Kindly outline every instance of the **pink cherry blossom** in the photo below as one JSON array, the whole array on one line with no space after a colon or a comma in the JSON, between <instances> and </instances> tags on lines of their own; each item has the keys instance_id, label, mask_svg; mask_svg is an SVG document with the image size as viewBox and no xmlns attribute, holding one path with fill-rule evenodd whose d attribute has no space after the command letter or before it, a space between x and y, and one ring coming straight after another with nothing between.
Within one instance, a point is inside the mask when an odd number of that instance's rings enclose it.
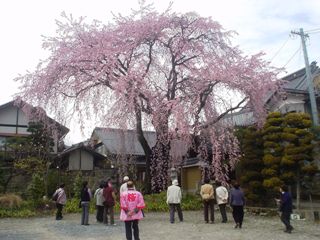
<instances>
[{"instance_id":1,"label":"pink cherry blossom","mask_svg":"<svg viewBox=\"0 0 320 240\"><path fill-rule=\"evenodd\" d=\"M232 46L231 41L236 32L224 30L220 24L210 18L204 18L195 13L177 14L168 10L160 13L153 10L151 6L142 6L140 10L134 10L130 16L115 16L112 22L106 24L96 21L88 24L84 18L75 19L63 13L61 20L57 21L57 35L53 37L45 37L43 47L52 53L49 58L40 62L36 70L17 78L21 83L20 97L31 104L41 106L58 117L68 119L73 113L82 125L94 114L103 126L137 130L138 138L146 154L147 162L146 184L152 179L152 188L157 191L165 189L168 181L168 168L181 164L181 158L174 156L169 152L176 152L172 143L178 139L191 147L193 141L190 136L196 136L205 131L208 137L200 138L212 147L212 153L207 161L210 165L210 171L213 177L222 181L228 181L227 172L234 167L239 155L238 143L234 137L232 126L225 126L222 120L225 115L246 105L251 108L258 123L262 124L266 113L264 106L267 94L277 89L279 85L277 79L278 70L273 68L263 60L261 53L248 57L237 47ZM143 134L145 129L154 129L157 134L157 142L154 148L148 145ZM235 93L241 97L239 100L225 97Z\"/></svg>"}]
</instances>

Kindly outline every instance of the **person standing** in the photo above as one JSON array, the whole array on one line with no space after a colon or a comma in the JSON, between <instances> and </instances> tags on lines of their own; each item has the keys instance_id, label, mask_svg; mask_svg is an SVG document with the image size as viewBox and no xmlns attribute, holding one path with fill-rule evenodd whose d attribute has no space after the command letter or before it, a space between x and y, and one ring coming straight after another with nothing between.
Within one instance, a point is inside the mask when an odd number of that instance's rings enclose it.
<instances>
[{"instance_id":1,"label":"person standing","mask_svg":"<svg viewBox=\"0 0 320 240\"><path fill-rule=\"evenodd\" d=\"M53 195L53 198L57 199L56 200L56 206L57 210L56 215L56 220L61 220L63 218L62 213L63 206L66 204L66 194L64 189L65 185L66 184L61 184L58 189L57 189Z\"/></svg>"},{"instance_id":2,"label":"person standing","mask_svg":"<svg viewBox=\"0 0 320 240\"><path fill-rule=\"evenodd\" d=\"M245 199L244 194L240 187L239 183L235 182L233 185L233 188L231 189L230 196L230 204L233 210L233 216L235 223L236 223L235 228L242 228L242 226L244 215L244 211Z\"/></svg>"},{"instance_id":3,"label":"person standing","mask_svg":"<svg viewBox=\"0 0 320 240\"><path fill-rule=\"evenodd\" d=\"M174 223L175 216L175 212L177 209L179 219L181 223L183 220L183 216L181 208L181 200L182 198L181 189L178 185L178 180L173 180L172 183L172 185L168 187L167 192L167 199L166 201L168 205L169 203L170 215L170 223Z\"/></svg>"},{"instance_id":4,"label":"person standing","mask_svg":"<svg viewBox=\"0 0 320 240\"><path fill-rule=\"evenodd\" d=\"M281 198L280 199L280 204L281 220L285 226L286 227L285 232L290 233L292 232L293 228L290 223L290 216L292 212L292 199L291 195L288 191L288 187L284 185L285 186L280 187Z\"/></svg>"},{"instance_id":5,"label":"person standing","mask_svg":"<svg viewBox=\"0 0 320 240\"><path fill-rule=\"evenodd\" d=\"M210 209L210 220L213 225L214 221L214 191L213 187L210 183L210 179L206 179L205 178L204 183L201 187L200 192L201 197L203 201L204 209L204 219L207 224L209 221L209 207Z\"/></svg>"},{"instance_id":6,"label":"person standing","mask_svg":"<svg viewBox=\"0 0 320 240\"><path fill-rule=\"evenodd\" d=\"M103 190L104 204L104 218L103 222L106 224L108 224L108 212L110 215L110 223L111 225L115 225L114 220L114 207L116 198L112 185L111 179L108 179L108 180Z\"/></svg>"},{"instance_id":7,"label":"person standing","mask_svg":"<svg viewBox=\"0 0 320 240\"><path fill-rule=\"evenodd\" d=\"M80 194L82 211L81 220L81 225L89 225L89 208L90 202L92 195L91 197L91 192L89 188L88 187L88 182L86 181L84 181L82 185L81 193Z\"/></svg>"},{"instance_id":8,"label":"person standing","mask_svg":"<svg viewBox=\"0 0 320 240\"><path fill-rule=\"evenodd\" d=\"M103 187L104 187L103 184L100 184L99 188L95 191L94 196L94 197L96 200L96 207L97 211L96 214L96 218L97 222L103 222L104 206Z\"/></svg>"},{"instance_id":9,"label":"person standing","mask_svg":"<svg viewBox=\"0 0 320 240\"><path fill-rule=\"evenodd\" d=\"M217 185L216 192L216 198L217 204L218 204L222 219L222 223L226 223L227 222L226 205L228 201L228 190L223 186L222 186L220 182L217 182L216 185Z\"/></svg>"},{"instance_id":10,"label":"person standing","mask_svg":"<svg viewBox=\"0 0 320 240\"><path fill-rule=\"evenodd\" d=\"M120 187L120 195L124 192L126 192L128 188L127 187L127 182L129 181L129 177L128 176L124 176L123 181L123 183Z\"/></svg>"},{"instance_id":11,"label":"person standing","mask_svg":"<svg viewBox=\"0 0 320 240\"><path fill-rule=\"evenodd\" d=\"M134 236L134 240L140 240L139 235L139 228L138 224L139 220L143 218L142 210L145 206L144 200L142 194L138 191L135 190L134 185L132 181L128 181L127 184L128 190L120 194L120 206L121 210L120 215L120 220L124 221L125 225L126 235L126 239L128 240L132 240L132 235L133 235ZM133 230L133 234L132 234L132 230Z\"/></svg>"}]
</instances>

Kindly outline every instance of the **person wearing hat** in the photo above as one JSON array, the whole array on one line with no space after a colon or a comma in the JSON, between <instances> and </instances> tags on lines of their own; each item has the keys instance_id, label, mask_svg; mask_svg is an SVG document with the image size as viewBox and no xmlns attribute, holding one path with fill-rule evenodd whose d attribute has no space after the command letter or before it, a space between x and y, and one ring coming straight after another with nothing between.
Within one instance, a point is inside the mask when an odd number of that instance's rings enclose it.
<instances>
[{"instance_id":1,"label":"person wearing hat","mask_svg":"<svg viewBox=\"0 0 320 240\"><path fill-rule=\"evenodd\" d=\"M182 195L181 193L181 189L178 185L178 179L177 181L176 179L172 181L172 185L168 187L167 192L167 201L166 201L169 206L170 212L170 223L174 223L174 218L175 212L177 209L179 219L181 223L183 220L183 216L180 204L181 204Z\"/></svg>"},{"instance_id":2,"label":"person wearing hat","mask_svg":"<svg viewBox=\"0 0 320 240\"><path fill-rule=\"evenodd\" d=\"M120 186L120 195L124 192L126 192L128 190L127 185L128 180L129 182L129 177L128 176L124 176L123 180L123 184Z\"/></svg>"}]
</instances>

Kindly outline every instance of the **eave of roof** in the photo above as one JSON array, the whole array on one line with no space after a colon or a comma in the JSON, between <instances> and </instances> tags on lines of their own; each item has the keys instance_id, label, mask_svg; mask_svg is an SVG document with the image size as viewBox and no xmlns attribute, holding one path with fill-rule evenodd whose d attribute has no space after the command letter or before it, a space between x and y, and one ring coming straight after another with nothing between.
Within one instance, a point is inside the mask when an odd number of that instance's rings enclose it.
<instances>
[{"instance_id":1,"label":"eave of roof","mask_svg":"<svg viewBox=\"0 0 320 240\"><path fill-rule=\"evenodd\" d=\"M102 159L106 158L105 156L95 151L90 148L87 147L80 143L81 144L76 144L72 146L67 149L65 149L61 154L60 152L60 156L64 156L74 151L78 150L82 150L86 151L95 156Z\"/></svg>"},{"instance_id":2,"label":"eave of roof","mask_svg":"<svg viewBox=\"0 0 320 240\"><path fill-rule=\"evenodd\" d=\"M4 109L10 106L13 106L18 108L22 108L24 106L22 105L27 105L31 107L32 108L36 109L37 108L23 101L19 101L21 102L17 104L15 100L14 100L12 101L11 101L2 105L0 105L0 110L3 109ZM62 135L63 136L67 134L70 130L66 127L50 117L46 114L46 118L48 118L49 122L51 122L58 126L61 131Z\"/></svg>"}]
</instances>

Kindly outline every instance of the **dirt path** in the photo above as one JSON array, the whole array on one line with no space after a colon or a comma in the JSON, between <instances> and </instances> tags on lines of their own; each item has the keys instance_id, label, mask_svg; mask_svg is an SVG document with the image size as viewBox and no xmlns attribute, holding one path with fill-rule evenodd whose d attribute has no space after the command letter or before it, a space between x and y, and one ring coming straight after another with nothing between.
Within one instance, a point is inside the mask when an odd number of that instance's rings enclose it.
<instances>
[{"instance_id":1,"label":"dirt path","mask_svg":"<svg viewBox=\"0 0 320 240\"><path fill-rule=\"evenodd\" d=\"M168 218L168 213L147 213L146 218L139 223L140 229L140 238L146 240L174 240L178 239L189 240L203 239L228 240L228 239L237 240L293 240L297 239L320 240L320 225L306 221L293 221L292 225L296 228L292 234L283 233L283 227L278 217L261 217L245 215L245 221L241 230L232 228L234 225L229 214L229 222L225 224L221 223L220 216L217 212L215 224L204 224L201 212L191 212L184 212L184 222L178 222L174 224L170 224ZM80 214L70 214L64 216L63 221L56 221L53 217L49 217L25 219L0 219L0 240L41 240L71 239L80 240L85 239L89 240L93 239L97 240L104 239L121 240L125 239L124 226L119 220L117 215L116 222L117 226L106 226L95 222L94 214L90 216L90 226L82 226L79 224L80 220Z\"/></svg>"}]
</instances>

